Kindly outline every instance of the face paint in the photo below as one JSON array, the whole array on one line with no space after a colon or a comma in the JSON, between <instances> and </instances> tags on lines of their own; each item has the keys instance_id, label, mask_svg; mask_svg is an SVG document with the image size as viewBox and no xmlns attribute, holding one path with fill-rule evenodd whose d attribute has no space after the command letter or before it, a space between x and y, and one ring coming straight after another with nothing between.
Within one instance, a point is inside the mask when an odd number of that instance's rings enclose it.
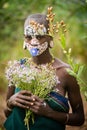
<instances>
[{"instance_id":1,"label":"face paint","mask_svg":"<svg viewBox=\"0 0 87 130\"><path fill-rule=\"evenodd\" d=\"M35 44L34 42L35 45L30 44L24 41L24 46L25 46L32 56L36 56L40 55L46 50L48 46L48 42L43 42L45 43L41 44L39 42Z\"/></svg>"},{"instance_id":2,"label":"face paint","mask_svg":"<svg viewBox=\"0 0 87 130\"><path fill-rule=\"evenodd\" d=\"M32 25L29 24L29 25L25 27L24 32L25 35L29 36L42 35L46 35L47 33L47 31L45 27L44 26L42 27L37 27L37 28L32 26Z\"/></svg>"},{"instance_id":3,"label":"face paint","mask_svg":"<svg viewBox=\"0 0 87 130\"><path fill-rule=\"evenodd\" d=\"M47 30L45 26L43 25L41 25L37 23L33 22L34 23L29 23L29 25L25 27L24 32L25 36L31 36L32 38L30 42L31 43L24 42L24 47L27 48L27 49L30 53L32 56L36 56L40 55L46 50L48 46L48 42L47 41L41 44L39 42L36 37L36 35L41 35L42 36L47 34Z\"/></svg>"}]
</instances>

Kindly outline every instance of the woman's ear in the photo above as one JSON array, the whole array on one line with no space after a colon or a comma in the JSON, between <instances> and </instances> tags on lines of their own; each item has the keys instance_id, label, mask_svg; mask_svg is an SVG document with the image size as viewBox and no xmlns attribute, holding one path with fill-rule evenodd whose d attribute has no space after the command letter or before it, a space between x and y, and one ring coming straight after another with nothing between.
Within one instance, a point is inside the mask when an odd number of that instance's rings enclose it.
<instances>
[{"instance_id":1,"label":"woman's ear","mask_svg":"<svg viewBox=\"0 0 87 130\"><path fill-rule=\"evenodd\" d=\"M25 40L23 44L23 49L27 49L27 46Z\"/></svg>"},{"instance_id":2,"label":"woman's ear","mask_svg":"<svg viewBox=\"0 0 87 130\"><path fill-rule=\"evenodd\" d=\"M54 44L52 39L49 43L49 47L52 48L53 48Z\"/></svg>"},{"instance_id":3,"label":"woman's ear","mask_svg":"<svg viewBox=\"0 0 87 130\"><path fill-rule=\"evenodd\" d=\"M50 36L49 39L49 48L53 48L54 44L53 39L54 38Z\"/></svg>"}]
</instances>

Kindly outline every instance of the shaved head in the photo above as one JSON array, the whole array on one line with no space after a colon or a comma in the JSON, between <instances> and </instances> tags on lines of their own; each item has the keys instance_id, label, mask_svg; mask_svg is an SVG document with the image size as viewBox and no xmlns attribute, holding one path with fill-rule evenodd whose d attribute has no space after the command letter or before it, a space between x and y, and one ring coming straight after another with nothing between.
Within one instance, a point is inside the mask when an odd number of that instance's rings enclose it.
<instances>
[{"instance_id":1,"label":"shaved head","mask_svg":"<svg viewBox=\"0 0 87 130\"><path fill-rule=\"evenodd\" d=\"M37 13L39 14L33 14L27 17L27 19L26 19L24 24L24 28L29 25L30 21L36 21L34 22L38 23L42 25L43 24L46 28L47 29L48 29L48 25L49 23L46 19L46 15L45 14L41 14Z\"/></svg>"}]
</instances>

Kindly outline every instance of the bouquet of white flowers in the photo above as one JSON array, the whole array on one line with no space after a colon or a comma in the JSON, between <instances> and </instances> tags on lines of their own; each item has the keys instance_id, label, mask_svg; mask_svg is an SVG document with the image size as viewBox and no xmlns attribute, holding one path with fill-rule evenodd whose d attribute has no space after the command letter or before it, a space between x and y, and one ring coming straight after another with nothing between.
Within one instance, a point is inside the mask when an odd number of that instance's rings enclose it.
<instances>
[{"instance_id":1,"label":"bouquet of white flowers","mask_svg":"<svg viewBox=\"0 0 87 130\"><path fill-rule=\"evenodd\" d=\"M52 64L48 65L50 64L40 65L36 67L33 63L32 63L30 59L26 60L28 59L23 59L19 61L17 61L9 62L9 66L6 70L6 77L9 81L10 85L13 84L17 87L18 87L23 90L27 90L31 91L34 95L40 96L38 97L45 99L48 93L50 93L51 90L52 92L54 85L55 87L58 82L58 79L55 73L55 69L53 69ZM26 110L26 115L24 120L25 122L25 126L26 124L29 130L29 126L28 124L30 116L32 116L32 120L33 118L33 114L30 110Z\"/></svg>"}]
</instances>

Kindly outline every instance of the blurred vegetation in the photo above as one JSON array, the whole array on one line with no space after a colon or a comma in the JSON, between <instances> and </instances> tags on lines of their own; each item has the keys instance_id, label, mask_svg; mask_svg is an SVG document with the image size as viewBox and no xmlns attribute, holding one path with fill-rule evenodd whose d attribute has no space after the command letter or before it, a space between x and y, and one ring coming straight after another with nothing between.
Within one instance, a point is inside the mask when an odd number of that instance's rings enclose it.
<instances>
[{"instance_id":1,"label":"blurred vegetation","mask_svg":"<svg viewBox=\"0 0 87 130\"><path fill-rule=\"evenodd\" d=\"M49 6L52 6L53 8L54 13L56 13L56 19L59 21L64 20L67 26L67 31L68 29L66 41L67 43L67 48L71 47L72 49L72 55L76 62L85 63L86 65L87 61L86 59L87 57L87 32L87 1L85 0L41 0L0 0L0 45L0 90L2 90L6 88L7 83L5 79L4 72L8 60L17 59L21 58L22 57L29 56L29 54L28 52L23 50L22 48L23 44L23 26L25 19L29 14L36 13L46 13ZM65 60L65 57L63 53L62 54L62 50L58 40L57 41L57 37L55 40L56 42L52 51L55 56L61 58L59 59Z\"/></svg>"}]
</instances>

